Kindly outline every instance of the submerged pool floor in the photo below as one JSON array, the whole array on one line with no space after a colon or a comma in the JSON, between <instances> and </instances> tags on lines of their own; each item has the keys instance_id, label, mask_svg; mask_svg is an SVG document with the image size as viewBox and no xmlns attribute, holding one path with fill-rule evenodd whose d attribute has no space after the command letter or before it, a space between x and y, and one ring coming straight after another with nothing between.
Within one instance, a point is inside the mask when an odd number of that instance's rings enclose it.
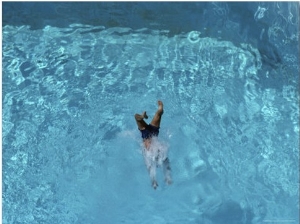
<instances>
[{"instance_id":1,"label":"submerged pool floor","mask_svg":"<svg viewBox=\"0 0 300 224\"><path fill-rule=\"evenodd\" d=\"M264 60L258 50L249 44L236 45L231 42L202 36L200 32L196 31L169 36L167 31L146 29L134 30L125 27L107 28L78 24L74 24L67 28L59 28L47 26L43 29L32 30L27 26L3 26L3 219L3 223L174 223L205 223L209 224L228 223L259 223L283 220L298 224L299 168L299 118L297 79L283 79L281 85L276 84L277 77L265 75L269 73L262 65ZM158 190L152 189L141 152L141 139L133 115L146 110L151 120L156 110L158 98L164 102L165 110L162 120L159 139L169 146L169 155L174 183L170 186L164 185L162 173L158 172Z\"/></svg>"}]
</instances>

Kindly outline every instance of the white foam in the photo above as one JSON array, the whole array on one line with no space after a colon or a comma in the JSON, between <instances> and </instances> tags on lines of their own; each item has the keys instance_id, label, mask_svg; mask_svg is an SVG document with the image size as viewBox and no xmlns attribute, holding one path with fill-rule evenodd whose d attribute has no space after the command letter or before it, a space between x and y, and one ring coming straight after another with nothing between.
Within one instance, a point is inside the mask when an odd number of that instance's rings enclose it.
<instances>
[{"instance_id":1,"label":"white foam","mask_svg":"<svg viewBox=\"0 0 300 224\"><path fill-rule=\"evenodd\" d=\"M160 141L156 138L155 137L151 139L151 144L148 150L143 147L143 153L147 167L151 165L157 165L161 166L163 162L167 157L168 150L169 146L166 142Z\"/></svg>"}]
</instances>

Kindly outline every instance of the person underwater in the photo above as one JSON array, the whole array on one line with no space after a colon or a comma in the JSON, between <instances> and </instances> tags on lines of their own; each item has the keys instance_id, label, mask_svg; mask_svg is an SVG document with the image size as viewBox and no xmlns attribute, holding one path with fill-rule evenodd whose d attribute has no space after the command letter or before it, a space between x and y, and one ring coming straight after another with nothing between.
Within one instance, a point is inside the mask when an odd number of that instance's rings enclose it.
<instances>
[{"instance_id":1,"label":"person underwater","mask_svg":"<svg viewBox=\"0 0 300 224\"><path fill-rule=\"evenodd\" d=\"M167 154L167 147L161 144L157 139L159 132L161 120L162 116L164 112L163 105L162 101L158 100L158 108L150 124L148 124L143 120L148 118L146 111L141 114L135 114L134 116L139 130L140 130L143 141L143 154L145 161L147 169L149 173L151 180L152 186L155 190L158 186L156 179L156 168L162 165L165 178L165 182L168 184L172 184L171 173L170 163Z\"/></svg>"}]
</instances>

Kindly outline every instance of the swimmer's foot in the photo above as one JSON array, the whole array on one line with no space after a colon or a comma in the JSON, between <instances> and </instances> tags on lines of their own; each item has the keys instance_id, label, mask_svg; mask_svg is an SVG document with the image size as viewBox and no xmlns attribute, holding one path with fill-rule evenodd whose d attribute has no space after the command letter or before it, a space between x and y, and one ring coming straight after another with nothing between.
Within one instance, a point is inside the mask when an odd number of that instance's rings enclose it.
<instances>
[{"instance_id":1,"label":"swimmer's foot","mask_svg":"<svg viewBox=\"0 0 300 224\"><path fill-rule=\"evenodd\" d=\"M154 181L153 179L152 183L152 187L156 190L157 186L158 188L158 184L155 179Z\"/></svg>"},{"instance_id":2,"label":"swimmer's foot","mask_svg":"<svg viewBox=\"0 0 300 224\"><path fill-rule=\"evenodd\" d=\"M163 113L163 105L162 101L158 100L158 111L162 113Z\"/></svg>"},{"instance_id":3,"label":"swimmer's foot","mask_svg":"<svg viewBox=\"0 0 300 224\"><path fill-rule=\"evenodd\" d=\"M142 115L144 117L142 118L148 119L148 117L146 113L146 111L144 111Z\"/></svg>"},{"instance_id":4,"label":"swimmer's foot","mask_svg":"<svg viewBox=\"0 0 300 224\"><path fill-rule=\"evenodd\" d=\"M171 185L173 183L171 177L166 177L165 180L166 184Z\"/></svg>"}]
</instances>

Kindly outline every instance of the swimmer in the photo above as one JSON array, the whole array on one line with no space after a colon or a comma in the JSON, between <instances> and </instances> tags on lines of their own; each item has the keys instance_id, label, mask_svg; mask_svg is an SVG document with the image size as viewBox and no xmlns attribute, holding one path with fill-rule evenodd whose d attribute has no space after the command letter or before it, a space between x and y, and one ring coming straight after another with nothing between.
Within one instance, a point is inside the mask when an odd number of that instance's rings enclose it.
<instances>
[{"instance_id":1,"label":"swimmer","mask_svg":"<svg viewBox=\"0 0 300 224\"><path fill-rule=\"evenodd\" d=\"M153 188L156 189L158 185L156 179L156 169L162 162L165 177L165 181L168 185L172 183L171 174L171 170L169 160L166 154L166 148L164 151L161 144L156 140L155 140L158 135L162 116L164 111L163 109L163 105L162 101L158 101L158 109L149 125L143 120L148 118L146 111L143 112L142 115L138 114L135 114L135 119L139 130L140 130L142 137L144 146L143 153L148 171L149 172Z\"/></svg>"}]
</instances>

